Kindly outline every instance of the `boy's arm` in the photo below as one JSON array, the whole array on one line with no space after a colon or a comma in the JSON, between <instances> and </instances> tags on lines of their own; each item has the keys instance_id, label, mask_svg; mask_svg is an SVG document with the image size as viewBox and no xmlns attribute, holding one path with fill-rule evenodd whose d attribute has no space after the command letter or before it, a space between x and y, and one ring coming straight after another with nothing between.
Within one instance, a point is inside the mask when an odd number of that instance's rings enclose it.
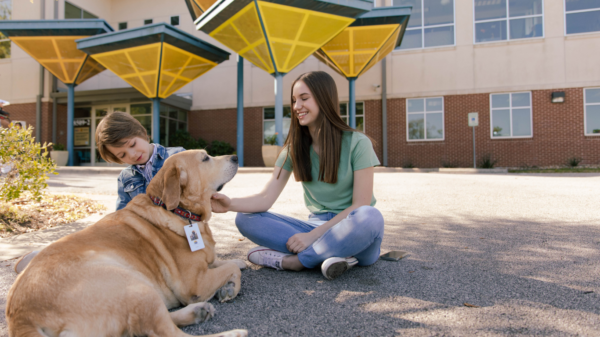
<instances>
[{"instance_id":1,"label":"boy's arm","mask_svg":"<svg viewBox=\"0 0 600 337\"><path fill-rule=\"evenodd\" d=\"M116 209L117 211L123 208L131 201L131 196L130 198L129 194L124 192L124 186L120 175L118 178L118 196L116 204Z\"/></svg>"}]
</instances>

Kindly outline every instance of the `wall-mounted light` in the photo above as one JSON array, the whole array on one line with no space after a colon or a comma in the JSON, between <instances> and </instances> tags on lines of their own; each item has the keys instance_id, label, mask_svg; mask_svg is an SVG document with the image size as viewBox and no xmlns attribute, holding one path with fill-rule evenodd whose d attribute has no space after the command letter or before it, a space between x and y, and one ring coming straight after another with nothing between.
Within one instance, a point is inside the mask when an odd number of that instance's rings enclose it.
<instances>
[{"instance_id":1,"label":"wall-mounted light","mask_svg":"<svg viewBox=\"0 0 600 337\"><path fill-rule=\"evenodd\" d=\"M565 92L563 91L559 92L552 92L551 101L553 103L564 103L565 99Z\"/></svg>"}]
</instances>

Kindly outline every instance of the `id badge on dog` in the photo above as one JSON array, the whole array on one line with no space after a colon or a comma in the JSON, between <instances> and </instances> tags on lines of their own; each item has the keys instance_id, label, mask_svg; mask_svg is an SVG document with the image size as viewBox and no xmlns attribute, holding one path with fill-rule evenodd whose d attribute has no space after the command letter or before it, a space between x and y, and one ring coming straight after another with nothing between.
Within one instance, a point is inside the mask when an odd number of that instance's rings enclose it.
<instances>
[{"instance_id":1,"label":"id badge on dog","mask_svg":"<svg viewBox=\"0 0 600 337\"><path fill-rule=\"evenodd\" d=\"M192 223L189 225L184 226L184 230L186 234L186 237L188 241L190 248L192 252L205 248L198 225L197 223Z\"/></svg>"}]
</instances>

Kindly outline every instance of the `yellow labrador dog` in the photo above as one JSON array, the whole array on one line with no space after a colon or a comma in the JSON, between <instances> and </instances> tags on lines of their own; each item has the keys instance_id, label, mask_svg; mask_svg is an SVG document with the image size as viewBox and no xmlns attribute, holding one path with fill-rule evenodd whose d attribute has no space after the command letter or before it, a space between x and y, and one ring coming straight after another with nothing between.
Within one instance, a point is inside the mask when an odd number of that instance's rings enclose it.
<instances>
[{"instance_id":1,"label":"yellow labrador dog","mask_svg":"<svg viewBox=\"0 0 600 337\"><path fill-rule=\"evenodd\" d=\"M97 223L77 233L72 234L52 244L40 252L19 276L9 292L6 312L9 336L79 337L102 336L191 336L182 332L178 327L203 322L214 315L214 307L206 301L216 295L221 302L233 299L239 293L241 270L247 266L242 260L215 261L215 242L207 222L211 216L210 197L235 176L238 168L237 156L210 157L203 149L182 152L169 157L147 188L147 194L138 195L123 209L105 217ZM186 217L194 218L206 248L192 252L183 228L191 222ZM234 330L213 336L246 336L246 330ZM169 313L168 309L182 305L188 305L179 311Z\"/></svg>"}]
</instances>

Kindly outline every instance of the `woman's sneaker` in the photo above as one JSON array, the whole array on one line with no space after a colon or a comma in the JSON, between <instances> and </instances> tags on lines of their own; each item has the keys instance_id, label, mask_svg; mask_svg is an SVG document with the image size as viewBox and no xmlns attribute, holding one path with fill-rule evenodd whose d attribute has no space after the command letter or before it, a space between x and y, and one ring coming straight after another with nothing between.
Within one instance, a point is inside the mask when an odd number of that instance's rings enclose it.
<instances>
[{"instance_id":1,"label":"woman's sneaker","mask_svg":"<svg viewBox=\"0 0 600 337\"><path fill-rule=\"evenodd\" d=\"M258 246L248 251L247 257L250 262L257 265L273 268L279 270L283 270L282 261L285 256L292 255L284 253L262 246Z\"/></svg>"},{"instance_id":2,"label":"woman's sneaker","mask_svg":"<svg viewBox=\"0 0 600 337\"><path fill-rule=\"evenodd\" d=\"M323 276L328 279L332 280L338 277L346 271L354 266L359 262L355 257L339 258L341 257L332 257L327 259L322 263L321 268Z\"/></svg>"}]
</instances>

